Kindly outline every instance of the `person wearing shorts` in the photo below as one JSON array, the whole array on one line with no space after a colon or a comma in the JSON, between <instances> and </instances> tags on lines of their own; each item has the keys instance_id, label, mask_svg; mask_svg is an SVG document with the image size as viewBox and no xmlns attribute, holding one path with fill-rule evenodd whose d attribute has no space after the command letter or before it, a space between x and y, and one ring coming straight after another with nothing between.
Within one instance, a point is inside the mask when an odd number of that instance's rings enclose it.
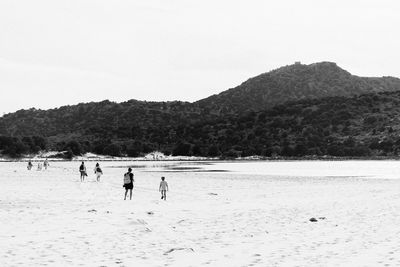
<instances>
[{"instance_id":1,"label":"person wearing shorts","mask_svg":"<svg viewBox=\"0 0 400 267\"><path fill-rule=\"evenodd\" d=\"M81 182L83 182L85 177L86 175L87 177L86 166L85 167L84 162L82 162L79 168L80 174L80 178Z\"/></svg>"},{"instance_id":2,"label":"person wearing shorts","mask_svg":"<svg viewBox=\"0 0 400 267\"><path fill-rule=\"evenodd\" d=\"M100 182L100 178L103 173L101 168L100 167L99 163L97 163L95 168L94 169L94 174L95 172L97 182Z\"/></svg>"},{"instance_id":3,"label":"person wearing shorts","mask_svg":"<svg viewBox=\"0 0 400 267\"><path fill-rule=\"evenodd\" d=\"M132 169L130 168L128 168L128 172L124 174L124 183L123 187L125 188L125 195L124 200L126 200L127 194L129 189L130 193L130 201L132 198L132 194L134 178L134 174L132 173Z\"/></svg>"},{"instance_id":4,"label":"person wearing shorts","mask_svg":"<svg viewBox=\"0 0 400 267\"><path fill-rule=\"evenodd\" d=\"M165 180L165 177L161 177L161 181L160 183L159 190L161 193L161 199L167 200L166 199L166 191L168 191L168 184Z\"/></svg>"}]
</instances>

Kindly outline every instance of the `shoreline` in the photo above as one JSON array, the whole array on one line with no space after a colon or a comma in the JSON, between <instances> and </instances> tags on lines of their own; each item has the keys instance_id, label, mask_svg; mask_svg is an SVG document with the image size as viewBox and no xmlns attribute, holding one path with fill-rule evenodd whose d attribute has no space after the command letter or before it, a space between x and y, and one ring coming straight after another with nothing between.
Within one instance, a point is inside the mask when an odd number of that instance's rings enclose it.
<instances>
[{"instance_id":1,"label":"shoreline","mask_svg":"<svg viewBox=\"0 0 400 267\"><path fill-rule=\"evenodd\" d=\"M51 162L74 162L85 161L92 162L96 161L101 162L126 162L130 161L145 162L170 162L174 161L205 162L213 161L218 162L230 161L235 162L256 162L265 161L269 162L284 161L356 161L375 161L390 160L395 161L400 160L400 156L387 156L365 157L332 157L328 156L316 157L261 157L255 156L243 158L213 158L181 156L168 156L161 158L152 158L140 157L136 158L124 157L105 157L101 156L97 157L92 157L78 156L71 159L33 156L32 157L24 156L26 157L14 158L4 158L0 157L0 162L26 162L30 161L35 162L43 161L46 159Z\"/></svg>"}]
</instances>

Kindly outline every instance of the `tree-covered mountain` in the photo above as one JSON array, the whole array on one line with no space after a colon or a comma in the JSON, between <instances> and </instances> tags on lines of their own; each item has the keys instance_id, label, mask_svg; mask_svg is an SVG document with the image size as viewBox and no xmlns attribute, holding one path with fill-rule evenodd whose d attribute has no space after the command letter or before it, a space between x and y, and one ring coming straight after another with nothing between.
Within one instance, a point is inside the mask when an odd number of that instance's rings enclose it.
<instances>
[{"instance_id":1,"label":"tree-covered mountain","mask_svg":"<svg viewBox=\"0 0 400 267\"><path fill-rule=\"evenodd\" d=\"M186 143L194 143L199 146L205 143L207 148L212 148L220 154L228 156L242 156L259 155L268 156L299 157L316 155L321 156L325 155L347 157L384 156L397 156L400 152L400 92L384 92L367 94L351 97L330 97L319 99L310 99L291 102L275 106L268 110L227 117L216 121L212 125L206 122L188 126Z\"/></svg>"},{"instance_id":2,"label":"tree-covered mountain","mask_svg":"<svg viewBox=\"0 0 400 267\"><path fill-rule=\"evenodd\" d=\"M285 102L306 99L312 99L333 96L342 96L349 97L366 93L394 91L400 90L400 79L391 77L373 78L360 77L353 75L337 66L335 63L327 62L322 62L308 65L297 63L293 65L287 66L262 74L250 79L236 87L197 102L201 107L220 112L224 114L229 113L234 113L252 110L257 111L264 110Z\"/></svg>"},{"instance_id":3,"label":"tree-covered mountain","mask_svg":"<svg viewBox=\"0 0 400 267\"><path fill-rule=\"evenodd\" d=\"M175 155L222 156L230 157L255 155L272 156L300 156L313 155L352 156L397 155L400 144L399 132L400 94L398 90L399 79L393 78L361 78L350 74L331 63L319 63L306 66L298 64L278 69L249 80L236 88L194 103L182 102L151 102L131 100L123 103L116 103L108 101L67 106L48 110L22 110L0 117L0 150L5 154L17 156L23 153L47 149L63 151L68 150L70 155L91 152L102 154L136 156L156 150ZM280 86L264 88L260 85L270 84L274 81ZM263 102L261 94L268 93ZM273 91L280 93L269 94Z\"/></svg>"}]
</instances>

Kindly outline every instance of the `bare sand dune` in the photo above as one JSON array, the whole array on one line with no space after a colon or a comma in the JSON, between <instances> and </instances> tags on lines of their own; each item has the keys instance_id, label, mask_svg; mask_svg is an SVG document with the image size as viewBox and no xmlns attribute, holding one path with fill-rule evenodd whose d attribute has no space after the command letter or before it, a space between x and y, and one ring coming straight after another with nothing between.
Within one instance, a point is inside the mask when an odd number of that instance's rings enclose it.
<instances>
[{"instance_id":1,"label":"bare sand dune","mask_svg":"<svg viewBox=\"0 0 400 267\"><path fill-rule=\"evenodd\" d=\"M0 266L400 266L400 179L371 179L356 177L293 177L253 175L234 173L197 172L152 172L147 169L137 169L133 201L123 201L122 177L125 169L108 167L122 165L127 163L103 163L104 176L98 184L92 172L84 183L79 183L78 163L52 163L48 171L27 171L24 163L0 163ZM170 186L166 201L162 201L157 190L159 179L164 173ZM318 222L308 221L314 216Z\"/></svg>"}]
</instances>

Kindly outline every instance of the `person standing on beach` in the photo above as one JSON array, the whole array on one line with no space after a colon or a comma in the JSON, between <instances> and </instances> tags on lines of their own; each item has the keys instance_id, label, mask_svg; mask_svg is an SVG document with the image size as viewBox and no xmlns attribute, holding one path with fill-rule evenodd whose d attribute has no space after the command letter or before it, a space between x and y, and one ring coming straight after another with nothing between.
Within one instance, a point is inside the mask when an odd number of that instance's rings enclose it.
<instances>
[{"instance_id":1,"label":"person standing on beach","mask_svg":"<svg viewBox=\"0 0 400 267\"><path fill-rule=\"evenodd\" d=\"M82 183L84 180L85 176L87 176L86 169L86 165L85 167L84 162L82 162L79 168L80 174L80 178Z\"/></svg>"},{"instance_id":2,"label":"person standing on beach","mask_svg":"<svg viewBox=\"0 0 400 267\"><path fill-rule=\"evenodd\" d=\"M103 174L101 167L100 169L99 163L96 163L96 167L94 168L94 172L96 175L96 179L99 183L101 175Z\"/></svg>"},{"instance_id":3,"label":"person standing on beach","mask_svg":"<svg viewBox=\"0 0 400 267\"><path fill-rule=\"evenodd\" d=\"M46 158L43 164L43 165L45 169L46 171L49 165L49 163L47 159L47 158Z\"/></svg>"},{"instance_id":4,"label":"person standing on beach","mask_svg":"<svg viewBox=\"0 0 400 267\"><path fill-rule=\"evenodd\" d=\"M33 165L30 159L28 162L28 164L27 169L30 170L32 169Z\"/></svg>"},{"instance_id":5,"label":"person standing on beach","mask_svg":"<svg viewBox=\"0 0 400 267\"><path fill-rule=\"evenodd\" d=\"M130 191L130 201L132 198L132 194L134 178L134 174L132 173L132 169L130 168L128 168L128 172L124 174L124 183L123 187L125 188L125 195L124 200L126 200L127 194L129 189Z\"/></svg>"},{"instance_id":6,"label":"person standing on beach","mask_svg":"<svg viewBox=\"0 0 400 267\"><path fill-rule=\"evenodd\" d=\"M161 193L161 199L167 200L166 199L166 191L168 191L168 184L165 180L165 177L161 177L161 181L160 183L159 190Z\"/></svg>"}]
</instances>

